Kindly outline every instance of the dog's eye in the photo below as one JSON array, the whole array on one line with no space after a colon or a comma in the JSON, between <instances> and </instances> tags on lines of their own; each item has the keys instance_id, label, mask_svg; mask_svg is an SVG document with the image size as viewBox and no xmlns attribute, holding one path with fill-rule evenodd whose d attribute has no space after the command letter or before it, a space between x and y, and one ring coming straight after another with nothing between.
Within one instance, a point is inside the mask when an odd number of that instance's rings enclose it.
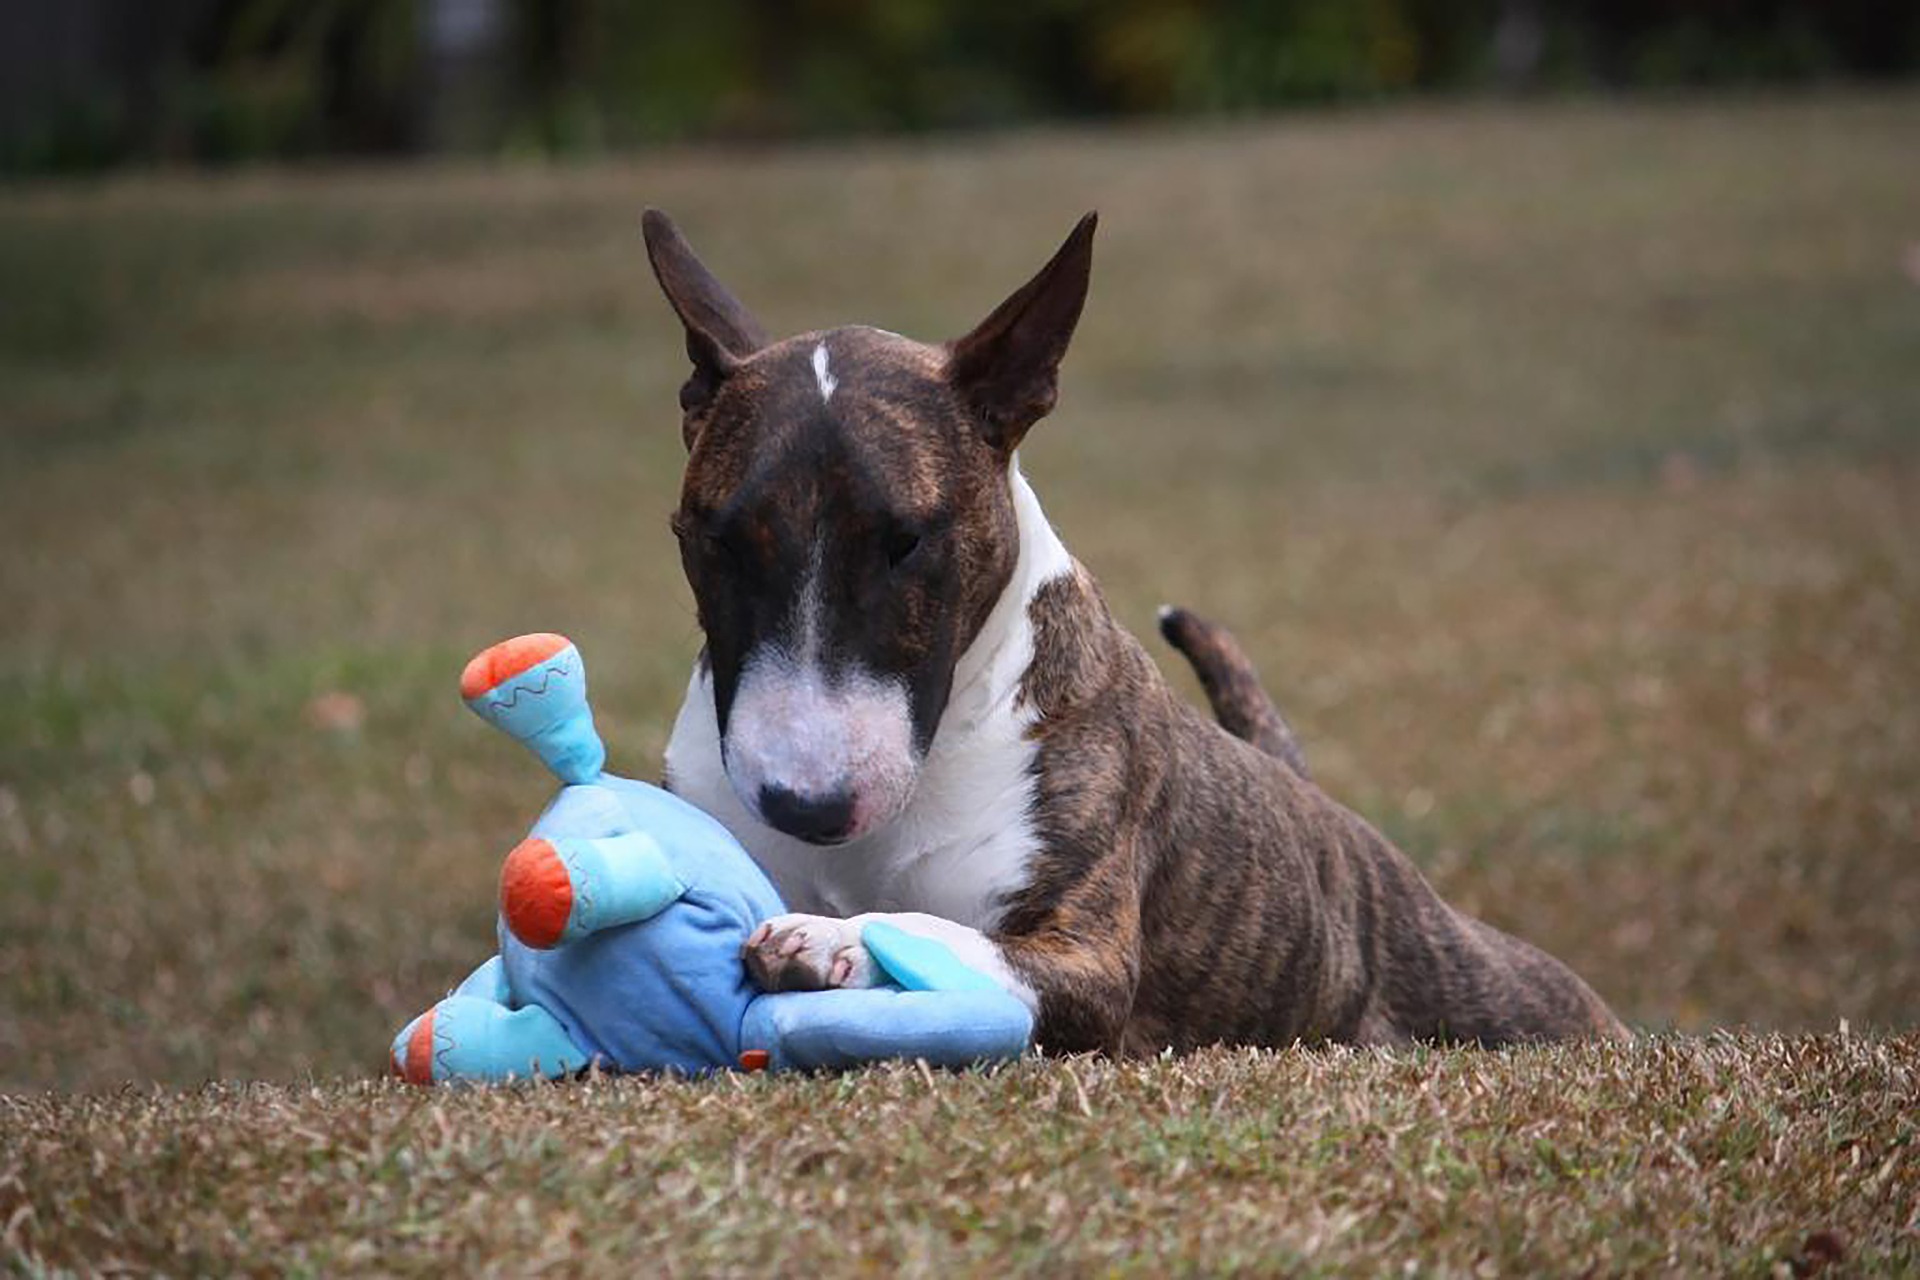
<instances>
[{"instance_id":1,"label":"dog's eye","mask_svg":"<svg viewBox=\"0 0 1920 1280\"><path fill-rule=\"evenodd\" d=\"M692 521L676 522L674 530L684 549L703 561L737 564L745 559L745 544L737 529L700 524Z\"/></svg>"},{"instance_id":2,"label":"dog's eye","mask_svg":"<svg viewBox=\"0 0 1920 1280\"><path fill-rule=\"evenodd\" d=\"M902 566L915 552L921 544L921 538L917 533L906 529L896 529L887 536L885 549L889 568L896 569Z\"/></svg>"}]
</instances>

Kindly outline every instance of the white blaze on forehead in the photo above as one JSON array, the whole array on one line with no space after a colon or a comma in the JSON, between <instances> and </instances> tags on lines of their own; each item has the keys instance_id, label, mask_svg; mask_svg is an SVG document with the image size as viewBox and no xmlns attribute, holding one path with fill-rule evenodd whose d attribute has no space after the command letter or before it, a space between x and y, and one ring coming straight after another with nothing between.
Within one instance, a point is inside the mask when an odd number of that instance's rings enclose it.
<instances>
[{"instance_id":1,"label":"white blaze on forehead","mask_svg":"<svg viewBox=\"0 0 1920 1280\"><path fill-rule=\"evenodd\" d=\"M829 354L824 341L817 344L812 354L812 367L824 403L828 402L837 386L837 380L829 370Z\"/></svg>"}]
</instances>

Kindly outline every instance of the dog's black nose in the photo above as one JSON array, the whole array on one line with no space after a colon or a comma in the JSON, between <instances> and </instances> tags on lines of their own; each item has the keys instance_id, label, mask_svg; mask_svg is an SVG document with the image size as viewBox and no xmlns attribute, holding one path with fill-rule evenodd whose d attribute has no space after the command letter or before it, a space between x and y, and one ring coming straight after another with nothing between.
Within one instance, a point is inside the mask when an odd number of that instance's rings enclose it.
<instances>
[{"instance_id":1,"label":"dog's black nose","mask_svg":"<svg viewBox=\"0 0 1920 1280\"><path fill-rule=\"evenodd\" d=\"M846 838L852 826L854 814L854 799L851 791L842 790L816 795L801 795L777 785L764 785L760 791L759 805L763 819L776 829L811 843L822 844L836 843Z\"/></svg>"}]
</instances>

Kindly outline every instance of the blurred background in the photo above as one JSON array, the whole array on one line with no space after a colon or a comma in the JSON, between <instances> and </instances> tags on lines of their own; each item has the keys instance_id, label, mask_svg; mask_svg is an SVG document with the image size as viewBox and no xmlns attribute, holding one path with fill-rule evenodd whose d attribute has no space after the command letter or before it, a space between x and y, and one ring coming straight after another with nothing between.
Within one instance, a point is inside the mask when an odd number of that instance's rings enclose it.
<instances>
[{"instance_id":1,"label":"blurred background","mask_svg":"<svg viewBox=\"0 0 1920 1280\"><path fill-rule=\"evenodd\" d=\"M427 154L589 155L642 143L692 139L776 140L824 135L1001 127L1026 121L1256 112L1278 107L1432 93L1781 85L1904 77L1920 66L1920 7L1895 0L1058 0L711 0L695 5L596 0L8 0L0 12L0 159L19 171L90 169L129 161L222 162L321 156Z\"/></svg>"},{"instance_id":2,"label":"blurred background","mask_svg":"<svg viewBox=\"0 0 1920 1280\"><path fill-rule=\"evenodd\" d=\"M1920 7L1906 3L1433 1L951 4L838 0L643 6L581 0L64 0L0 8L0 1089L377 1071L390 1033L490 953L497 866L551 792L539 768L460 708L454 685L469 653L514 632L560 629L580 641L617 769L652 777L700 639L665 520L678 495L683 339L651 282L637 232L643 206L668 208L710 264L777 333L862 321L931 339L962 333L1038 267L1085 209L1102 211L1093 290L1054 414L1023 447L1023 465L1064 538L1184 692L1194 685L1151 633L1154 606L1177 600L1235 628L1304 738L1318 781L1396 839L1454 901L1564 956L1637 1027L1896 1028L1920 1022Z\"/></svg>"}]
</instances>

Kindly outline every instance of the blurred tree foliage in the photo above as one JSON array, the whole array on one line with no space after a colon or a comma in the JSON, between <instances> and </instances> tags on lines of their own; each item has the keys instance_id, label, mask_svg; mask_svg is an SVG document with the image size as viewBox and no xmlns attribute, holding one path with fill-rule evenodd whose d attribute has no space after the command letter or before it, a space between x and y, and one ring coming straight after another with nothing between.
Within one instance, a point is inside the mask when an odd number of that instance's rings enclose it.
<instances>
[{"instance_id":1,"label":"blurred tree foliage","mask_svg":"<svg viewBox=\"0 0 1920 1280\"><path fill-rule=\"evenodd\" d=\"M671 138L747 138L989 127L1039 118L1250 111L1418 92L1791 83L1840 78L1908 76L1920 69L1920 4L1910 0L799 0L707 0L678 4L574 0L64 0L153 31L140 53L78 92L52 98L0 137L0 154L11 168L83 167L133 158L208 160L463 149L570 154ZM449 56L448 32L466 42Z\"/></svg>"}]
</instances>

